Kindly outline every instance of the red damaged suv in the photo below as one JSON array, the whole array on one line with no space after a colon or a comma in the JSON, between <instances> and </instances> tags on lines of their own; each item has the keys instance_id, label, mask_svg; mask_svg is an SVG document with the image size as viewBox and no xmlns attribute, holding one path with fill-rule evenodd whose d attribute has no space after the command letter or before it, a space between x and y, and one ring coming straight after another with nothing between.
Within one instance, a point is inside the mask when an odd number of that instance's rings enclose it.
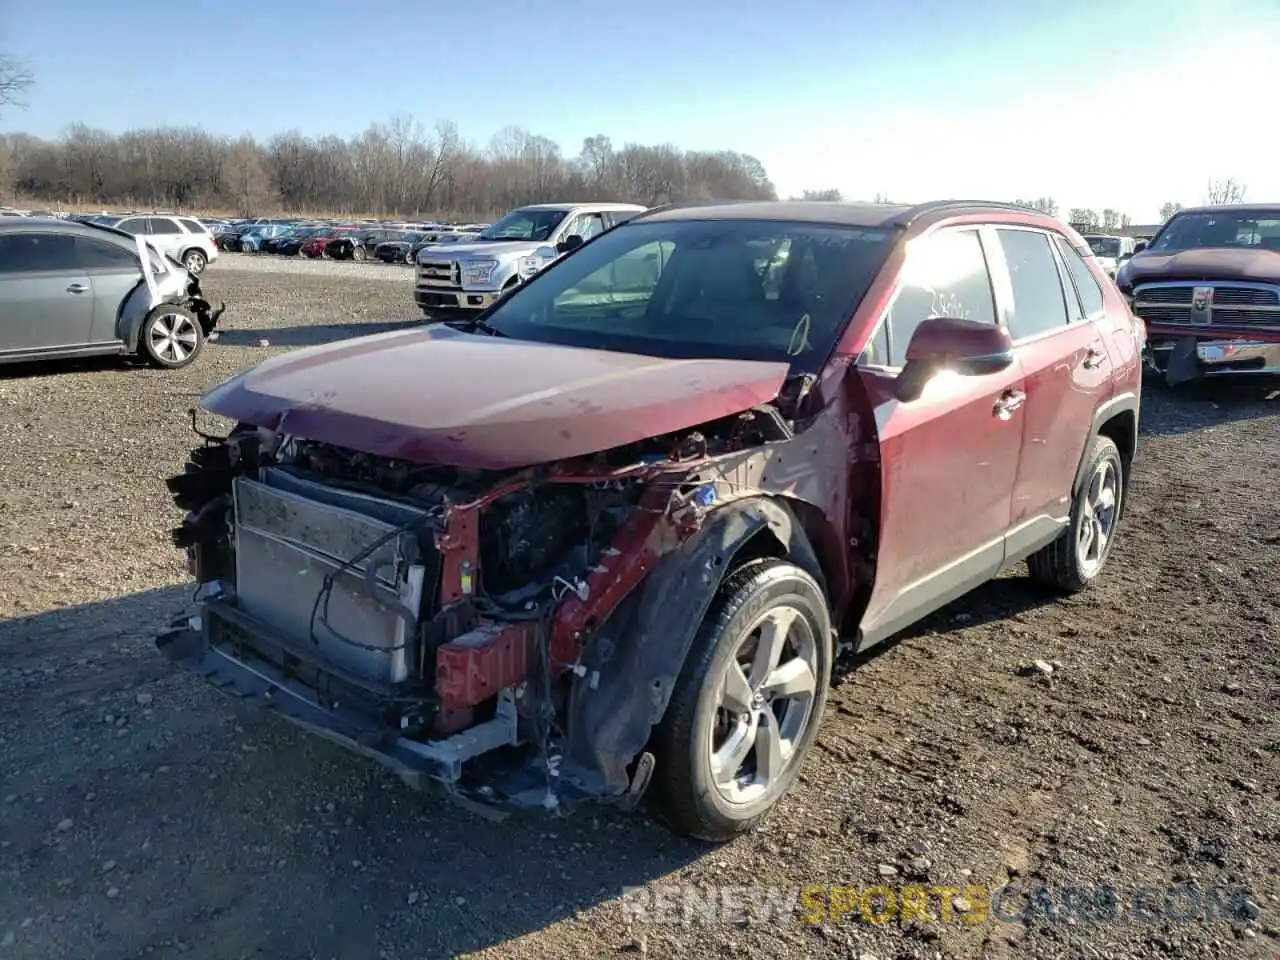
<instances>
[{"instance_id":1,"label":"red damaged suv","mask_svg":"<svg viewBox=\"0 0 1280 960\"><path fill-rule=\"evenodd\" d=\"M1033 578L1058 591L1081 590L1097 577L1114 543L1138 436L1142 331L1077 234L1057 221L1018 207L957 201L913 206L761 202L667 207L645 212L563 257L476 318L354 339L273 358L212 390L203 407L239 423L226 438L207 438L168 486L187 517L173 535L199 584L199 610L160 636L159 648L221 685L388 766L406 780L493 805L562 811L585 799L633 806L646 791L676 831L715 840L752 828L790 787L817 732L839 637L865 650L1025 558Z\"/></svg>"}]
</instances>

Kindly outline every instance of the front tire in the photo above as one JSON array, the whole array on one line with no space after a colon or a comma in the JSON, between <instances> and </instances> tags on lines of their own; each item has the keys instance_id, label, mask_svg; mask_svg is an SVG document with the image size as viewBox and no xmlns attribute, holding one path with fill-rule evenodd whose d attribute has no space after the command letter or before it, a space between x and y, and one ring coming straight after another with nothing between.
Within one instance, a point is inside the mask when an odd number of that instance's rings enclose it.
<instances>
[{"instance_id":1,"label":"front tire","mask_svg":"<svg viewBox=\"0 0 1280 960\"><path fill-rule=\"evenodd\" d=\"M705 840L724 841L751 830L769 815L796 777L818 729L829 683L832 655L830 615L823 591L810 575L791 563L768 558L747 564L727 577L691 648L654 741L656 764L653 786L659 812L676 832Z\"/></svg>"},{"instance_id":2,"label":"front tire","mask_svg":"<svg viewBox=\"0 0 1280 960\"><path fill-rule=\"evenodd\" d=\"M1100 573L1113 547L1117 524L1121 515L1124 493L1124 465L1117 445L1107 436L1097 436L1090 449L1084 479L1074 495L1069 527L1053 542L1028 558L1028 570L1034 581L1064 593L1076 593L1091 585Z\"/></svg>"},{"instance_id":3,"label":"front tire","mask_svg":"<svg viewBox=\"0 0 1280 960\"><path fill-rule=\"evenodd\" d=\"M150 313L144 322L139 337L139 352L153 365L164 369L175 370L188 366L198 357L203 348L205 336L194 313L186 308L170 304L161 304Z\"/></svg>"},{"instance_id":4,"label":"front tire","mask_svg":"<svg viewBox=\"0 0 1280 960\"><path fill-rule=\"evenodd\" d=\"M353 248L351 255L351 259L356 262L364 262L367 258L367 254L364 248L360 246L357 246Z\"/></svg>"}]
</instances>

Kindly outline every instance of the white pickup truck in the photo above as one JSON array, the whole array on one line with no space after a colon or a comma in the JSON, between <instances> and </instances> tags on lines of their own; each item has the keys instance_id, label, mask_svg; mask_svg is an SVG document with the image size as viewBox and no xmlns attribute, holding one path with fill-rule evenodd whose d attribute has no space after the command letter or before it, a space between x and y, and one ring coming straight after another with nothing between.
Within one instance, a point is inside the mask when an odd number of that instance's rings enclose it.
<instances>
[{"instance_id":1,"label":"white pickup truck","mask_svg":"<svg viewBox=\"0 0 1280 960\"><path fill-rule=\"evenodd\" d=\"M420 250L416 260L414 298L417 305L428 317L474 314L492 305L503 293L529 278L558 257L608 229L646 210L643 206L617 203L550 203L518 207L479 234L473 241L434 245Z\"/></svg>"}]
</instances>

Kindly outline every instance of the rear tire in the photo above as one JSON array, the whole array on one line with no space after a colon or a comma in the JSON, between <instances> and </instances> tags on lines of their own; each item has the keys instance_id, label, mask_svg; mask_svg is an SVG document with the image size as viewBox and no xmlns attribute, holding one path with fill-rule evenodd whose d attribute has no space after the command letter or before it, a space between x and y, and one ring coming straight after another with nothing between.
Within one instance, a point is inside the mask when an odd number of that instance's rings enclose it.
<instances>
[{"instance_id":1,"label":"rear tire","mask_svg":"<svg viewBox=\"0 0 1280 960\"><path fill-rule=\"evenodd\" d=\"M357 246L352 249L351 260L358 262L364 262L367 258L367 253L362 246Z\"/></svg>"},{"instance_id":2,"label":"rear tire","mask_svg":"<svg viewBox=\"0 0 1280 960\"><path fill-rule=\"evenodd\" d=\"M658 810L675 832L710 841L724 841L753 829L768 816L796 778L820 724L832 663L831 627L827 602L821 588L808 573L786 561L766 559L746 564L726 578L693 643L674 688L667 711L654 736L655 770L653 784Z\"/></svg>"},{"instance_id":3,"label":"rear tire","mask_svg":"<svg viewBox=\"0 0 1280 960\"><path fill-rule=\"evenodd\" d=\"M1125 490L1124 465L1116 444L1107 436L1097 436L1089 451L1084 478L1073 499L1069 525L1056 540L1028 558L1028 569L1033 580L1059 592L1076 593L1090 586L1101 572L1113 547L1118 521L1121 515Z\"/></svg>"},{"instance_id":4,"label":"rear tire","mask_svg":"<svg viewBox=\"0 0 1280 960\"><path fill-rule=\"evenodd\" d=\"M154 366L170 370L180 369L189 365L201 354L205 340L205 335L194 313L186 308L171 304L161 304L150 312L143 324L139 336L139 353Z\"/></svg>"},{"instance_id":5,"label":"rear tire","mask_svg":"<svg viewBox=\"0 0 1280 960\"><path fill-rule=\"evenodd\" d=\"M183 255L182 262L191 273L197 275L201 274L208 264L208 260L207 256L203 251L196 249L186 251Z\"/></svg>"}]
</instances>

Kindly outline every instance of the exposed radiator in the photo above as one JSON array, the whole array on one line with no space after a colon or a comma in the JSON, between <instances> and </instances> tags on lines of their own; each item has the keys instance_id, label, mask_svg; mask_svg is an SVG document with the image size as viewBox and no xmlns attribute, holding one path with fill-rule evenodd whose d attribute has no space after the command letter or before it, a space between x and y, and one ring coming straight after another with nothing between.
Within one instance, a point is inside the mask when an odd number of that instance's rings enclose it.
<instances>
[{"instance_id":1,"label":"exposed radiator","mask_svg":"<svg viewBox=\"0 0 1280 960\"><path fill-rule=\"evenodd\" d=\"M261 471L258 478L238 477L234 484L236 580L236 606L273 629L283 640L312 650L338 669L373 682L392 686L406 681L416 669L418 628L424 587L434 583L435 552L424 555L419 532L427 527L426 510L316 483L273 467ZM352 559L379 541L386 541L367 558L351 564ZM321 595L327 577L333 578L326 605Z\"/></svg>"}]
</instances>

